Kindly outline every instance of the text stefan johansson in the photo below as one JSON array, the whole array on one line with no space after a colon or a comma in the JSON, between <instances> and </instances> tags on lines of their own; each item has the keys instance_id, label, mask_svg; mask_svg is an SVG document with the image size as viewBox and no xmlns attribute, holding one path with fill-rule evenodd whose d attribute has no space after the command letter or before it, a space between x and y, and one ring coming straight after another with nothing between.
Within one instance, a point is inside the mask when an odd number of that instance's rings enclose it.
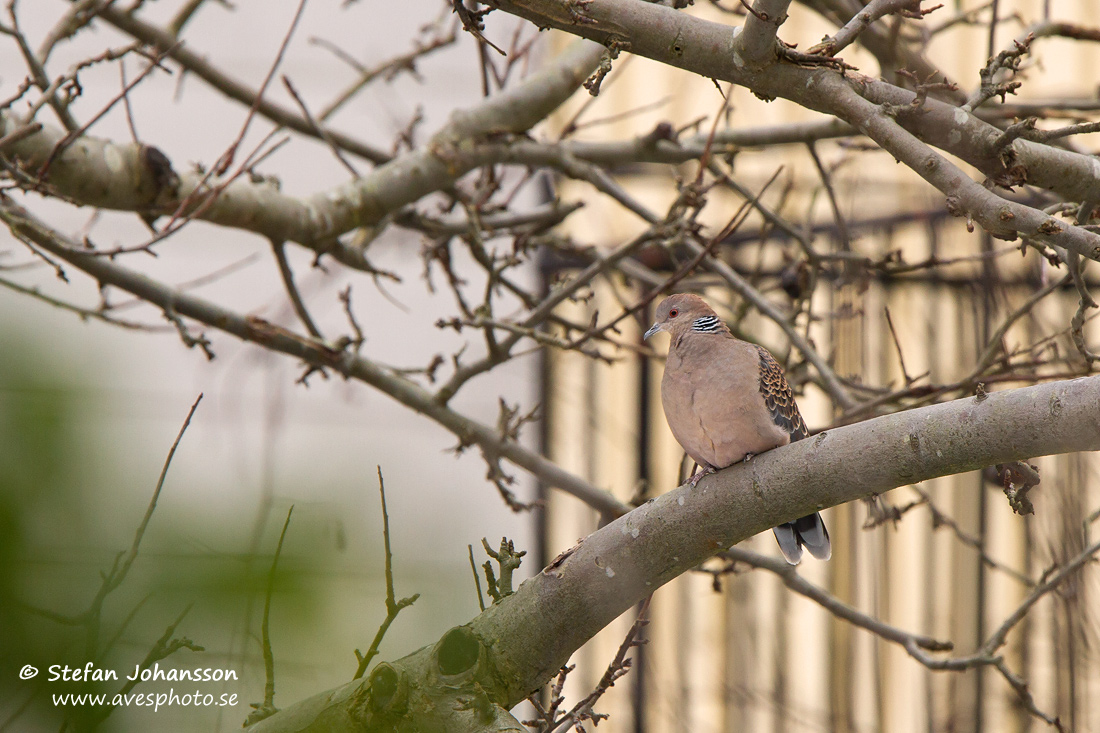
<instances>
[{"instance_id":1,"label":"text stefan johansson","mask_svg":"<svg viewBox=\"0 0 1100 733\"><path fill-rule=\"evenodd\" d=\"M129 681L225 681L238 679L237 673L231 669L209 668L189 669L161 669L158 662L151 668L146 668L136 665L132 674L125 677ZM83 667L72 668L67 665L51 665L48 669L48 681L105 681L118 680L118 674L113 670L96 667L90 662Z\"/></svg>"}]
</instances>

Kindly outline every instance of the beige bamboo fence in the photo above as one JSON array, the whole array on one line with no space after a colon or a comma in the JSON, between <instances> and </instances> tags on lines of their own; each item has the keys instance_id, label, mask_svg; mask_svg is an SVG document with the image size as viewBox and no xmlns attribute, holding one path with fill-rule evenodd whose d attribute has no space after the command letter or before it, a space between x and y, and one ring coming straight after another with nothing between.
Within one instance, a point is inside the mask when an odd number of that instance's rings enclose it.
<instances>
[{"instance_id":1,"label":"beige bamboo fence","mask_svg":"<svg viewBox=\"0 0 1100 733\"><path fill-rule=\"evenodd\" d=\"M656 592L638 665L596 707L612 716L598 730L712 733L723 731L1027 731L1047 727L1024 711L1014 690L994 671L936 672L916 663L902 648L837 619L813 602L786 590L777 576L758 570L724 577L717 593L708 574L690 573ZM981 545L974 549L924 506L869 529L867 505L858 502L826 511L835 555L828 563L806 560L799 573L859 610L903 629L953 641L956 655L971 652L1017 607L1043 569L1083 548L1082 522L1100 505L1100 459L1078 455L1037 460L1042 476L1032 517L1014 515L999 488L970 473L921 484L935 508ZM810 336L842 376L871 386L897 385L927 372L924 382L947 383L966 377L994 328L1052 276L1039 256L1012 252L913 276L826 282L816 288ZM627 499L675 487L683 458L664 421L659 399L660 362L625 352L611 366L559 351L545 362L546 447L554 461ZM899 249L908 262L1010 248L946 216L942 197L882 152L855 154L841 143L817 145L853 231L853 250L877 259ZM1100 731L1100 658L1097 647L1100 572L1092 566L1062 591L1045 597L1011 636L1003 652L1011 668L1029 683L1037 704L1075 731ZM624 55L601 95L601 116L665 101L660 107L582 130L587 139L621 139L646 134L660 120L683 121L716 114L723 100L711 81ZM821 226L817 246L834 251L839 244L821 182L803 145L740 153L734 167L738 182L756 192L777 170L789 193L783 211ZM1096 96L1100 46L1044 39L1020 96ZM723 254L784 309L792 305L773 277L795 245L738 233ZM959 26L930 43L929 56L968 90L986 59L988 25ZM612 246L640 229L640 223L581 184L562 183L563 195L586 199L587 208L570 221L578 237ZM779 328L749 311L720 282L703 278L705 294L742 335L765 345L784 363L798 364ZM1006 343L1023 346L1058 332L1056 348L1073 350L1064 332L1078 303L1073 289L1055 293L1007 333ZM596 528L597 516L573 498L554 493L545 512L545 554L553 556ZM567 691L582 695L596 684L633 619L629 613L578 652ZM731 95L730 126L744 128L810 119L812 114L780 102L767 104L736 88ZM667 168L624 170L620 178L638 198L662 212L676 193ZM587 304L570 304L575 321L613 312L640 292L624 281L603 281ZM826 427L836 418L826 397L794 371L802 410L812 430ZM805 47L831 28L797 4L780 35ZM1100 21L1100 6L1093 0L1051 3L1053 18ZM998 13L1032 20L1042 17L1043 1L1001 1ZM742 199L716 189L708 223L717 228ZM921 497L911 486L881 497L887 505L901 507ZM779 556L769 532L746 543L754 551ZM961 3L931 15L930 25L979 3ZM1022 27L1009 21L998 31L999 49ZM844 54L869 74L876 67L868 56ZM729 23L729 18L701 6L695 11ZM760 229L760 218L749 218L743 231ZM888 308L897 335L896 344L885 317Z\"/></svg>"}]
</instances>

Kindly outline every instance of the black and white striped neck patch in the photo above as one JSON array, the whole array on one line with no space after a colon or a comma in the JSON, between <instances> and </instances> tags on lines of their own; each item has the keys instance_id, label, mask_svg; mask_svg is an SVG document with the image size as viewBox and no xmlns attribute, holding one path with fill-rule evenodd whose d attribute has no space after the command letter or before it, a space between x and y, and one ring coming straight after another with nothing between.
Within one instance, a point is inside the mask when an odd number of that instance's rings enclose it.
<instances>
[{"instance_id":1,"label":"black and white striped neck patch","mask_svg":"<svg viewBox=\"0 0 1100 733\"><path fill-rule=\"evenodd\" d=\"M692 330L697 332L712 333L720 331L720 322L716 315L709 315L696 319L693 323Z\"/></svg>"}]
</instances>

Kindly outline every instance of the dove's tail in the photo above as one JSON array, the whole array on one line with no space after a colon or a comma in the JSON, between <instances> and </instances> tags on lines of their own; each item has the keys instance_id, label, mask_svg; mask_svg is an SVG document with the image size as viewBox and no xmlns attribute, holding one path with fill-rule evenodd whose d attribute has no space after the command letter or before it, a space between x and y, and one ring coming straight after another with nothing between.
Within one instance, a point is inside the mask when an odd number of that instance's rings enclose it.
<instances>
[{"instance_id":1,"label":"dove's tail","mask_svg":"<svg viewBox=\"0 0 1100 733\"><path fill-rule=\"evenodd\" d=\"M831 557L831 547L829 535L819 512L794 521L777 526L773 530L781 550L787 562L794 565L800 562L804 546L816 559L827 560Z\"/></svg>"}]
</instances>

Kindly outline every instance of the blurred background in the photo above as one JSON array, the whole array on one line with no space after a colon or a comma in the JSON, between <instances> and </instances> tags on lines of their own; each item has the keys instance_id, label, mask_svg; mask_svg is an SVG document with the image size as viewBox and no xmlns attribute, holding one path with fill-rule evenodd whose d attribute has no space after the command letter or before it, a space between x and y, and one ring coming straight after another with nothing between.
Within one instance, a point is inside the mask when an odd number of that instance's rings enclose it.
<instances>
[{"instance_id":1,"label":"blurred background","mask_svg":"<svg viewBox=\"0 0 1100 733\"><path fill-rule=\"evenodd\" d=\"M119 708L101 726L118 731L236 729L265 691L259 632L267 575L286 512L294 505L272 600L271 629L279 707L347 682L386 613L377 466L385 475L397 597L421 595L389 628L379 658L399 659L479 612L466 546L508 537L529 553L521 578L599 526L595 511L516 472L518 499L545 501L545 510L515 514L501 500L475 450L455 455L453 435L364 385L306 372L295 361L212 332L212 362L150 308L109 290L113 317L144 324L130 329L56 307L10 285L94 309L101 293L84 277L66 284L4 232L0 242L0 389L0 730L58 729L60 717L46 695L85 687L18 683L21 665L82 664L90 638L82 618L116 557L132 544L172 442L198 393L204 396L180 445L130 575L102 606L103 669L133 670L169 625L205 650L181 650L161 666L230 668L241 680L203 689L240 695L234 708ZM748 146L728 160L739 184L756 193L778 175L764 200L836 260L809 288L798 279L799 243L756 214L723 242L722 258L792 316L863 400L905 389L905 406L974 394L973 366L1002 321L1060 274L1040 255L988 237L946 214L942 196L858 137L768 148ZM610 731L1026 731L1043 727L994 671L934 672L913 661L902 648L837 619L766 572L718 562L658 590L635 667L599 704ZM836 550L830 563L805 562L799 573L855 609L901 628L954 642L956 655L972 652L1017 607L1045 568L1080 552L1100 496L1097 460L1077 455L1036 461L1042 476L1034 516L1013 515L999 486L974 473L896 490L871 507L860 502L825 512ZM540 420L522 433L524 443L625 501L671 490L686 467L659 408L660 360L635 347L608 364L571 352L532 350L468 384L452 404L465 415L496 425L501 397L525 412L540 404ZM348 326L337 292L349 284L367 355L398 367L421 368L477 339L434 325L455 312L451 291L426 286L423 236L391 226L369 245L372 264L402 278L375 282L333 263L312 270L313 252L286 249L314 318L335 332ZM787 102L766 103L734 88L727 111L713 82L623 54L597 99L579 93L540 133L596 142L634 139L667 120L686 132L706 132L716 114L732 130L819 119ZM310 2L278 66L312 109L322 109L360 76L332 47L370 67L455 30L449 5L435 0ZM1075 731L1100 730L1097 571L1094 567L1039 603L1003 651L1038 703ZM455 41L352 97L330 122L386 149L409 130L416 145L483 94L479 45L459 31ZM139 262L143 272L234 310L293 327L294 318L265 240L199 221L190 224ZM212 165L237 136L249 110L168 63L175 73L152 73L129 99L140 140L163 150L176 165ZM969 91L988 55L1043 17L1088 21L1095 16L1094 0L957 0L930 17L926 54ZM267 75L292 22L297 2L205 3L186 26L186 44L255 89ZM1007 363L983 379L988 390L1081 373L1065 329L1078 304L1072 286L1056 289L1006 333L1011 344L1031 347L1032 364ZM836 410L779 328L757 315L712 274L691 279L739 335L766 345L786 366L812 431L871 415ZM1095 115L1100 50L1063 38L1043 38L1018 100L1074 99L1073 120ZM636 235L643 224L587 185L541 174L516 194L519 209L552 195L586 204L560 231L582 246L604 251ZM297 136L260 166L290 194L304 197L344 182L347 173L325 144ZM79 208L29 193L24 202L57 229L110 247L149 237L137 215ZM644 204L664 213L693 166L615 166L615 178ZM578 653L566 690L573 701L593 689L634 618L628 613ZM637 299L645 283L606 280L559 312L580 324ZM120 93L119 65L103 64L83 71L74 113L87 119ZM131 40L102 21L57 49L50 65L59 69ZM550 247L511 273L534 293L578 269L577 259ZM826 2L797 5L780 36L807 47L835 29ZM21 32L38 43L72 5L59 0L14 5ZM11 96L26 74L21 50L6 37L0 45L0 94ZM494 12L485 34L503 46L537 39L533 26ZM718 187L700 220L717 231L744 199L735 190ZM89 133L123 142L132 136L128 114L117 104ZM943 267L846 269L856 254L873 262L959 260ZM141 18L164 25L188 2L142 3ZM530 63L513 70L518 79L568 40L543 33ZM460 249L452 266L476 292L485 272ZM843 56L870 75L896 73L854 46ZM691 11L727 23L742 23L721 3L702 3ZM257 117L241 144L252 150L275 126ZM769 532L744 544L755 553L778 556ZM651 252L644 265L667 276L678 263ZM277 80L267 94L292 109L296 103ZM619 341L638 344L637 325L628 318Z\"/></svg>"},{"instance_id":2,"label":"blurred background","mask_svg":"<svg viewBox=\"0 0 1100 733\"><path fill-rule=\"evenodd\" d=\"M385 615L381 511L376 466L385 475L397 596L422 595L391 627L381 646L381 659L397 659L479 612L466 546L472 543L482 562L481 537L496 546L504 535L529 548L534 538L530 515L514 515L499 498L476 451L454 455L455 439L445 430L361 384L313 375L307 385L295 384L305 366L225 336L213 336L214 361L183 346L177 332L153 309L138 305L118 311L118 318L154 324L139 332L74 315L0 286L0 504L3 584L0 701L0 730L29 731L43 693L69 689L57 682L39 689L18 683L15 672L24 664L83 663L84 630L23 612L19 603L68 615L86 610L117 553L130 548L170 447L198 393L205 395L176 454L131 575L104 605L103 635L121 633L102 666L131 671L173 620L190 608L177 630L207 651L178 653L163 666L233 668L242 679L223 688L241 696L235 709L119 709L103 725L110 730L235 730L263 695L264 671L259 642L260 615L272 555L288 508L295 507L280 563L271 623L280 706L348 681L356 669L355 647L365 652ZM420 237L393 228L371 245L371 259L404 279L380 289L334 264L327 273L310 269L313 253L287 248L305 297L354 283L351 297L367 338L362 351L399 366L424 366L435 353L457 351L467 339L432 325L451 310L450 295L425 292ZM452 29L447 7L435 0L372 2L345 9L337 2L310 2L280 68L310 102L320 108L359 76L319 41L336 44L370 66L410 50L424 27L443 17L442 36ZM223 273L189 288L206 299L281 323L294 319L265 242L250 234L202 223L186 227L140 266L175 285ZM424 115L421 138L445 122L450 111L480 97L474 44L461 43L417 61L417 71L368 88L337 113L332 122L387 147L416 115ZM212 164L238 135L249 109L178 72L151 74L132 97L133 119L143 141L161 148L177 165ZM258 89L294 17L297 2L225 5L210 1L188 24L187 44ZM531 357L510 362L455 398L465 412L492 424L501 397L530 411L537 399L537 362ZM304 197L348 177L323 144L298 140L264 162L264 173L281 177L283 191ZM115 244L149 237L137 215L73 207L32 196L27 203L59 229ZM100 297L86 277L63 283L40 261L31 263L6 231L0 237L0 266L20 264L3 278L93 308ZM129 40L104 22L57 49L53 62L59 70ZM120 92L119 70L114 64L86 69L75 112L89 117ZM69 8L67 1L19 3L20 29L37 44ZM25 64L15 43L0 43L1 94L7 98L23 79ZM121 104L96 123L89 134L124 141L131 135ZM347 326L335 297L311 300L318 322ZM142 18L166 24L183 4L158 2L142 8ZM241 146L250 150L275 126L257 118ZM293 100L276 78L269 95L293 108ZM534 486L519 472L515 491L529 501ZM164 691L173 685L156 682L138 690ZM46 730L58 727L49 715L39 721ZM111 302L130 299L114 290Z\"/></svg>"},{"instance_id":3,"label":"blurred background","mask_svg":"<svg viewBox=\"0 0 1100 733\"><path fill-rule=\"evenodd\" d=\"M978 380L989 390L1086 373L1066 329L1079 304L1075 288L1055 287L1062 274L1037 252L992 238L948 213L941 195L888 154L856 139L800 141L790 125L823 119L782 100L768 102L734 86L718 137L792 140L788 145L744 143L731 158L736 186L710 188L702 219L716 232L747 198L759 192L781 224L755 216L723 241L722 260L792 316L848 386L872 402L917 405L974 394ZM743 563L711 562L705 572L684 575L655 593L637 672L602 699L617 731L1026 731L1050 728L1026 709L1016 691L990 667L954 673L925 669L902 648L829 614L821 605L786 589L780 577ZM1095 455L1077 454L1032 460L1042 477L1033 515L1014 515L999 484L977 472L939 479L823 512L835 549L830 562L803 561L798 573L850 606L900 629L954 642L956 656L975 652L1026 598L1045 569L1074 557L1086 547L1100 507L1100 463ZM550 457L626 499L656 495L678 485L692 466L668 431L660 402L658 361L640 358L607 365L555 350L550 357L548 422ZM951 1L922 21L915 46L968 96L989 57L1036 33L1017 94L980 112L1002 127L1019 118L1055 110L1045 127L1096 119L1100 46L1049 34L1049 22L1066 21L1081 34L1096 21L1095 4L1070 0L1009 0L997 3ZM1000 650L1042 708L1074 731L1100 730L1100 618L1096 604L1100 575L1092 564L1081 575L1037 604ZM579 129L578 136L591 141L633 140L673 117L705 135L727 87L641 58L628 56L601 91L601 103L633 114ZM738 335L766 346L784 364L811 432L867 417L865 409L839 410L812 377L812 370L776 324L760 316L715 273L690 279ZM696 167L622 166L619 180L650 210L666 212L677 196L676 181L694 177ZM565 223L576 238L598 232L611 244L626 240L641 228L638 218L600 196ZM793 4L779 37L804 49L837 31L829 19L853 4L810 2ZM634 618L623 617L582 651L573 694L595 687ZM553 493L548 514L551 545L564 547L596 527L596 517L572 497ZM575 313L576 321L631 301L641 289L609 285ZM840 54L863 73L897 81L900 68L853 46ZM805 288L802 238L835 259L814 271L813 288ZM975 367L1001 336L1012 356L981 375ZM728 4L700 2L694 13L731 23ZM766 532L741 546L774 557L774 538ZM1097 151L1096 134L1075 138L1076 150ZM1052 203L1021 190L1020 196L1043 207ZM1092 343L1100 332L1094 319L1085 326ZM670 275L688 256L662 264ZM561 187L566 195L586 186L570 181ZM952 157L978 181L983 174ZM1098 282L1094 264L1085 277Z\"/></svg>"}]
</instances>

